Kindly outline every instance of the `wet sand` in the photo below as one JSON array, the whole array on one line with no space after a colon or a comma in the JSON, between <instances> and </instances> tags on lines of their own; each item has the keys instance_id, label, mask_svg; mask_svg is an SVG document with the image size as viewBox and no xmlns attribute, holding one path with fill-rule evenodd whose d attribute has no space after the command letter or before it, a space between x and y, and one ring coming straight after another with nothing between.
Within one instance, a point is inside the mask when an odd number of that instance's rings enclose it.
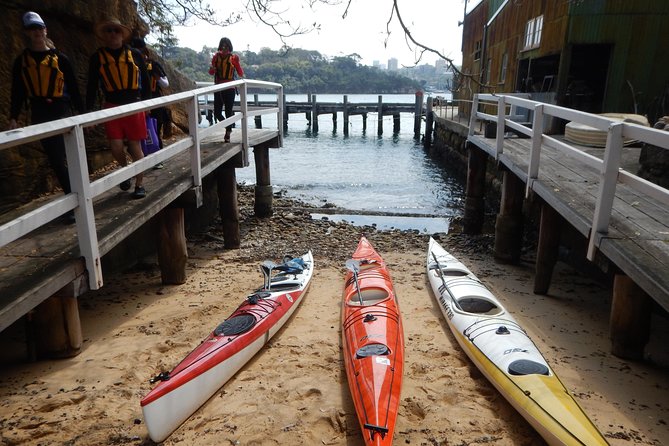
<instances>
[{"instance_id":1,"label":"wet sand","mask_svg":"<svg viewBox=\"0 0 669 446\"><path fill-rule=\"evenodd\" d=\"M150 390L149 379L161 371L168 371L230 314L249 293L263 283L257 264L268 258L279 259L285 254L313 250L316 268L311 287L296 313L261 352L165 441L164 445L363 445L348 389L340 349L340 304L346 258L354 249L363 231L388 263L400 301L404 324L406 352L402 398L394 445L541 445L545 443L471 363L453 338L426 281L425 264L427 236L401 232L383 233L342 224L308 221L308 214L285 211L265 222L243 217L242 249L225 251L216 228L189 238L188 283L178 286L163 286L153 257L126 272L105 277L105 287L80 297L80 312L85 340L81 354L71 359L2 365L0 369L0 445L150 445L138 401ZM669 339L668 319L656 316L649 361L637 364L609 355L608 324L610 289L563 264L558 264L548 297L533 295L533 255L527 252L519 266L499 265L492 260L489 237L441 236L441 243L468 265L506 305L535 341L561 379L613 446L669 444L669 363L666 346ZM12 337L3 332L3 346L12 345Z\"/></svg>"}]
</instances>

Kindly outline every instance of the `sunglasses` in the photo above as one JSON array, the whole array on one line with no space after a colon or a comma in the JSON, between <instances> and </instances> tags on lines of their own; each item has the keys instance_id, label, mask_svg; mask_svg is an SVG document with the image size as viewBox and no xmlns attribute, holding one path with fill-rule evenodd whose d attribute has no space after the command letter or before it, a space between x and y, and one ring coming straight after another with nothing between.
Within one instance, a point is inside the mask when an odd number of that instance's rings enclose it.
<instances>
[{"instance_id":1,"label":"sunglasses","mask_svg":"<svg viewBox=\"0 0 669 446\"><path fill-rule=\"evenodd\" d=\"M106 33L111 33L122 34L122 30L119 28L113 27L109 27L111 28L105 28L104 31Z\"/></svg>"}]
</instances>

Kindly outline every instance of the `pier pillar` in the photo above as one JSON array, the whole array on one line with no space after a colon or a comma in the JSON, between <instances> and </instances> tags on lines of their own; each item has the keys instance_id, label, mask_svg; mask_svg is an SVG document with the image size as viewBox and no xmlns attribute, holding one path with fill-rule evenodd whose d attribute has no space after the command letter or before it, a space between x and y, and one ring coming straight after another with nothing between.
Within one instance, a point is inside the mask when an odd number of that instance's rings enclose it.
<instances>
[{"instance_id":1,"label":"pier pillar","mask_svg":"<svg viewBox=\"0 0 669 446\"><path fill-rule=\"evenodd\" d=\"M479 234L482 230L484 219L484 206L485 182L487 159L488 155L482 150L478 148L473 144L467 143L468 149L468 166L466 184L466 193L464 214L463 221L463 232L467 234Z\"/></svg>"},{"instance_id":2,"label":"pier pillar","mask_svg":"<svg viewBox=\"0 0 669 446\"><path fill-rule=\"evenodd\" d=\"M158 233L158 261L161 272L161 280L163 285L174 284L181 284L185 283L187 278L186 267L188 257L185 230L184 209L180 207L166 207L157 214Z\"/></svg>"},{"instance_id":3,"label":"pier pillar","mask_svg":"<svg viewBox=\"0 0 669 446\"><path fill-rule=\"evenodd\" d=\"M536 256L534 293L543 295L547 294L550 284L554 267L557 262L559 245L560 245L561 231L564 221L560 214L549 205L542 202L539 232L539 237Z\"/></svg>"},{"instance_id":4,"label":"pier pillar","mask_svg":"<svg viewBox=\"0 0 669 446\"><path fill-rule=\"evenodd\" d=\"M219 210L222 223L224 238L224 248L229 249L236 249L240 247L240 228L236 173L234 165L229 160L216 171L219 201Z\"/></svg>"},{"instance_id":5,"label":"pier pillar","mask_svg":"<svg viewBox=\"0 0 669 446\"><path fill-rule=\"evenodd\" d=\"M422 114L423 100L423 92L419 90L415 94L415 109L414 114L415 112L414 121L414 138L419 140L420 136L420 131Z\"/></svg>"},{"instance_id":6,"label":"pier pillar","mask_svg":"<svg viewBox=\"0 0 669 446\"><path fill-rule=\"evenodd\" d=\"M312 125L312 131L317 133L319 129L318 124L318 114L317 95L312 95L311 103L312 107L311 115L312 115L311 121Z\"/></svg>"},{"instance_id":7,"label":"pier pillar","mask_svg":"<svg viewBox=\"0 0 669 446\"><path fill-rule=\"evenodd\" d=\"M254 155L256 174L255 201L254 206L254 212L257 217L262 218L270 217L273 213L272 206L272 199L273 197L270 179L269 156L269 145L262 144L254 147Z\"/></svg>"},{"instance_id":8,"label":"pier pillar","mask_svg":"<svg viewBox=\"0 0 669 446\"><path fill-rule=\"evenodd\" d=\"M383 134L383 108L382 95L378 95L378 105L377 110L378 118L377 133L379 136Z\"/></svg>"},{"instance_id":9,"label":"pier pillar","mask_svg":"<svg viewBox=\"0 0 669 446\"><path fill-rule=\"evenodd\" d=\"M286 100L286 96L284 93L283 98L283 126L284 130L288 130L288 123L289 117L288 108Z\"/></svg>"},{"instance_id":10,"label":"pier pillar","mask_svg":"<svg viewBox=\"0 0 669 446\"><path fill-rule=\"evenodd\" d=\"M349 123L348 102L348 96L344 94L343 99L343 111L344 131L344 135L347 136L349 135Z\"/></svg>"},{"instance_id":11,"label":"pier pillar","mask_svg":"<svg viewBox=\"0 0 669 446\"><path fill-rule=\"evenodd\" d=\"M612 354L624 359L635 360L642 360L644 356L644 349L649 340L651 323L652 300L632 279L623 274L616 274L614 280L612 305L610 319L610 336L612 343Z\"/></svg>"},{"instance_id":12,"label":"pier pillar","mask_svg":"<svg viewBox=\"0 0 669 446\"><path fill-rule=\"evenodd\" d=\"M34 311L30 312L27 317L28 357L32 360L50 358L70 358L79 354L83 343L83 338L78 306L78 297L88 290L86 274L83 274L36 307Z\"/></svg>"},{"instance_id":13,"label":"pier pillar","mask_svg":"<svg viewBox=\"0 0 669 446\"><path fill-rule=\"evenodd\" d=\"M398 134L400 131L400 113L394 113L393 116L393 132L394 134Z\"/></svg>"},{"instance_id":14,"label":"pier pillar","mask_svg":"<svg viewBox=\"0 0 669 446\"><path fill-rule=\"evenodd\" d=\"M259 116L255 116L254 119L255 126L258 130L262 128L262 118L259 114ZM258 94L254 94L254 105L259 108L259 96Z\"/></svg>"},{"instance_id":15,"label":"pier pillar","mask_svg":"<svg viewBox=\"0 0 669 446\"><path fill-rule=\"evenodd\" d=\"M334 131L336 131L337 127L337 112L333 112L332 114L333 130Z\"/></svg>"},{"instance_id":16,"label":"pier pillar","mask_svg":"<svg viewBox=\"0 0 669 446\"><path fill-rule=\"evenodd\" d=\"M362 113L363 126L362 131L363 129L363 133L365 133L367 128L367 113Z\"/></svg>"},{"instance_id":17,"label":"pier pillar","mask_svg":"<svg viewBox=\"0 0 669 446\"><path fill-rule=\"evenodd\" d=\"M432 99L431 97L428 97L427 103L426 116L426 124L424 140L424 147L427 148L431 147L433 129L434 125L434 117Z\"/></svg>"},{"instance_id":18,"label":"pier pillar","mask_svg":"<svg viewBox=\"0 0 669 446\"><path fill-rule=\"evenodd\" d=\"M495 230L494 253L495 259L503 263L518 263L520 259L522 245L523 225L523 216L522 211L525 191L523 182L511 172L508 170L504 170L501 200L499 213L496 219Z\"/></svg>"}]
</instances>

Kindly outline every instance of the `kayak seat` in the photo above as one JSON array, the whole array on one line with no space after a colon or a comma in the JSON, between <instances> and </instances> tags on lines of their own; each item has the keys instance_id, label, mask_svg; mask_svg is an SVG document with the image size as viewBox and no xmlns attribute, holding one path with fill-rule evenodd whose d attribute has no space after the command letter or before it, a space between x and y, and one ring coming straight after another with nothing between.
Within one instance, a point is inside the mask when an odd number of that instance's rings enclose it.
<instances>
[{"instance_id":1,"label":"kayak seat","mask_svg":"<svg viewBox=\"0 0 669 446\"><path fill-rule=\"evenodd\" d=\"M498 306L488 300L482 298L476 297L466 297L458 299L459 306L462 310L469 313L491 315L497 314L501 311Z\"/></svg>"},{"instance_id":2,"label":"kayak seat","mask_svg":"<svg viewBox=\"0 0 669 446\"><path fill-rule=\"evenodd\" d=\"M379 288L368 288L361 291L359 296L357 292L354 292L350 297L348 304L351 305L358 306L363 305L361 306L373 305L382 301L388 298L389 294L386 290ZM360 302L360 297L361 295L362 299L362 305Z\"/></svg>"}]
</instances>

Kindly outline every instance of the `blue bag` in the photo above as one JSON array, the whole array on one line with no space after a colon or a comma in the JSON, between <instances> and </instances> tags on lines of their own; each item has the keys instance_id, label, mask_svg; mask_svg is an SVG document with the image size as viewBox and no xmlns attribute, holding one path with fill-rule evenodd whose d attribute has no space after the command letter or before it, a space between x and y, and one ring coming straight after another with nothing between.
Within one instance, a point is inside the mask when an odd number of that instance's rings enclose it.
<instances>
[{"instance_id":1,"label":"blue bag","mask_svg":"<svg viewBox=\"0 0 669 446\"><path fill-rule=\"evenodd\" d=\"M146 140L141 140L141 147L144 155L148 155L157 151L160 150L160 144L157 132L157 120L149 115L147 114L146 118L147 136Z\"/></svg>"}]
</instances>

